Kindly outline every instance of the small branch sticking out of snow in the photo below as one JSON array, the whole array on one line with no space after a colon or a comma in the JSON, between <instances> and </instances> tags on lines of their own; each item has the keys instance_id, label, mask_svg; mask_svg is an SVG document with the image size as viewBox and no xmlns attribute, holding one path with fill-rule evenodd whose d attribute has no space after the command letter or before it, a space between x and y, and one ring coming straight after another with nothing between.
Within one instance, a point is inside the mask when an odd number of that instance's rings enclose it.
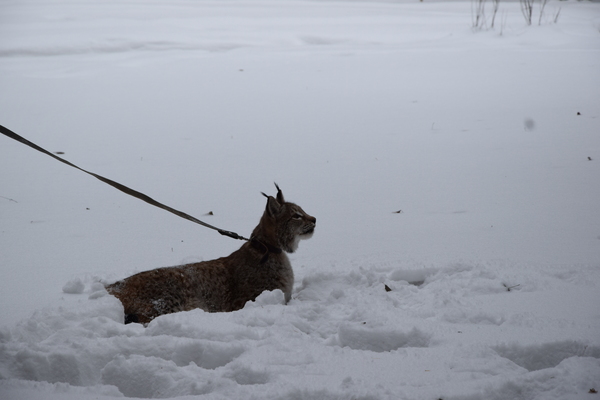
<instances>
[{"instance_id":1,"label":"small branch sticking out of snow","mask_svg":"<svg viewBox=\"0 0 600 400\"><path fill-rule=\"evenodd\" d=\"M503 285L507 290L508 291L510 292L511 290L512 289L520 286L520 284L515 285L511 286L506 286L508 285L504 284Z\"/></svg>"},{"instance_id":2,"label":"small branch sticking out of snow","mask_svg":"<svg viewBox=\"0 0 600 400\"><path fill-rule=\"evenodd\" d=\"M546 6L547 2L547 0L540 0L541 4L540 8L541 7L539 16L538 25L541 25L543 15L545 6Z\"/></svg>"},{"instance_id":3,"label":"small branch sticking out of snow","mask_svg":"<svg viewBox=\"0 0 600 400\"><path fill-rule=\"evenodd\" d=\"M560 13L561 9L560 7L555 15L554 19L554 23L556 24L558 20Z\"/></svg>"}]
</instances>

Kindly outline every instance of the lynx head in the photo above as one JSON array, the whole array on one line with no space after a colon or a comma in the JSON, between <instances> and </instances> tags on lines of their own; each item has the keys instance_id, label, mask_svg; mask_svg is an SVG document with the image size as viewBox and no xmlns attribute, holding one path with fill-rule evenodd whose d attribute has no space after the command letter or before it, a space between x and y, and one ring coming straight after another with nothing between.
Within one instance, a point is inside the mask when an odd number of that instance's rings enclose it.
<instances>
[{"instance_id":1,"label":"lynx head","mask_svg":"<svg viewBox=\"0 0 600 400\"><path fill-rule=\"evenodd\" d=\"M293 253L297 248L300 240L311 238L315 228L316 218L309 215L298 205L285 201L282 192L276 183L277 193L276 198L262 193L267 199L266 209L259 224L255 229L252 236L266 241L270 244L280 248L289 253Z\"/></svg>"}]
</instances>

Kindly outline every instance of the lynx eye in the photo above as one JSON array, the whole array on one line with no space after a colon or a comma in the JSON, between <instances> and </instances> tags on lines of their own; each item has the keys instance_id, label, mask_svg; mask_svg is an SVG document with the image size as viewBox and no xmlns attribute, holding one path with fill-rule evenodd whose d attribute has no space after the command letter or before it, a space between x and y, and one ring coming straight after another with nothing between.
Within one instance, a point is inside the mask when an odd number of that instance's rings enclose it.
<instances>
[{"instance_id":1,"label":"lynx eye","mask_svg":"<svg viewBox=\"0 0 600 400\"><path fill-rule=\"evenodd\" d=\"M301 219L303 218L302 214L298 213L296 213L291 217L294 219Z\"/></svg>"}]
</instances>

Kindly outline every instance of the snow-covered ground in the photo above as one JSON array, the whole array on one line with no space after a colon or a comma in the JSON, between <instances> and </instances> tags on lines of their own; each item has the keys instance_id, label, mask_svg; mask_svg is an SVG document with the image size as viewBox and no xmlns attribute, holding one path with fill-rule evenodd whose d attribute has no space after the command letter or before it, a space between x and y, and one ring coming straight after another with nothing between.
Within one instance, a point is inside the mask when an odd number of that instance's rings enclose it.
<instances>
[{"instance_id":1,"label":"snow-covered ground","mask_svg":"<svg viewBox=\"0 0 600 400\"><path fill-rule=\"evenodd\" d=\"M518 2L502 2L491 30L492 5L487 4L485 29L474 29L471 2L242 1L142 0L22 0L0 2L0 123L85 169L107 176L219 227L248 236L265 207L261 191L273 194L275 180L288 198L318 219L315 236L290 257L297 277L292 301L285 307L281 292L265 293L238 312L211 314L198 310L159 317L146 327L124 324L121 303L104 292L99 281L111 282L142 270L225 256L242 244L137 200L4 136L0 138L0 399L106 399L119 397L229 399L596 399L600 390L600 3L549 1L540 20L536 2L532 26L526 26Z\"/></svg>"}]
</instances>

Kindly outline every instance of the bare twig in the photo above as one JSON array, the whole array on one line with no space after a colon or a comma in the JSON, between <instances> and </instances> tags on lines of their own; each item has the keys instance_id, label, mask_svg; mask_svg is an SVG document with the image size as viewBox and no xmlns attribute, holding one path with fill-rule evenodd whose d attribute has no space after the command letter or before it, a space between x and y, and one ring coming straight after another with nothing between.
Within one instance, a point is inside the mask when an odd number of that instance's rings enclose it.
<instances>
[{"instance_id":1,"label":"bare twig","mask_svg":"<svg viewBox=\"0 0 600 400\"><path fill-rule=\"evenodd\" d=\"M476 29L482 29L485 23L485 0L472 0L471 4L472 12L472 27Z\"/></svg>"},{"instance_id":2,"label":"bare twig","mask_svg":"<svg viewBox=\"0 0 600 400\"><path fill-rule=\"evenodd\" d=\"M538 25L541 25L543 13L544 13L544 9L547 3L547 0L540 0L541 4L540 13L538 23Z\"/></svg>"},{"instance_id":3,"label":"bare twig","mask_svg":"<svg viewBox=\"0 0 600 400\"><path fill-rule=\"evenodd\" d=\"M506 24L506 13L504 10L502 14L501 21L500 36L504 35L503 34L504 29Z\"/></svg>"},{"instance_id":4,"label":"bare twig","mask_svg":"<svg viewBox=\"0 0 600 400\"><path fill-rule=\"evenodd\" d=\"M532 21L533 6L534 0L520 0L520 4L521 10L526 21L527 25L531 25Z\"/></svg>"},{"instance_id":5,"label":"bare twig","mask_svg":"<svg viewBox=\"0 0 600 400\"><path fill-rule=\"evenodd\" d=\"M6 197L2 196L0 196L0 198L2 198L8 200L8 201L18 203L17 201L11 198Z\"/></svg>"},{"instance_id":6,"label":"bare twig","mask_svg":"<svg viewBox=\"0 0 600 400\"><path fill-rule=\"evenodd\" d=\"M502 285L508 290L506 291L509 291L510 293L511 289L521 286L520 285L520 284L515 285L511 286L510 287L505 284Z\"/></svg>"},{"instance_id":7,"label":"bare twig","mask_svg":"<svg viewBox=\"0 0 600 400\"><path fill-rule=\"evenodd\" d=\"M560 15L561 8L559 6L559 8L554 18L554 23L557 23L559 15Z\"/></svg>"},{"instance_id":8,"label":"bare twig","mask_svg":"<svg viewBox=\"0 0 600 400\"><path fill-rule=\"evenodd\" d=\"M493 12L491 24L491 28L493 29L497 12L499 7L499 1L501 0L492 0L493 2Z\"/></svg>"}]
</instances>

